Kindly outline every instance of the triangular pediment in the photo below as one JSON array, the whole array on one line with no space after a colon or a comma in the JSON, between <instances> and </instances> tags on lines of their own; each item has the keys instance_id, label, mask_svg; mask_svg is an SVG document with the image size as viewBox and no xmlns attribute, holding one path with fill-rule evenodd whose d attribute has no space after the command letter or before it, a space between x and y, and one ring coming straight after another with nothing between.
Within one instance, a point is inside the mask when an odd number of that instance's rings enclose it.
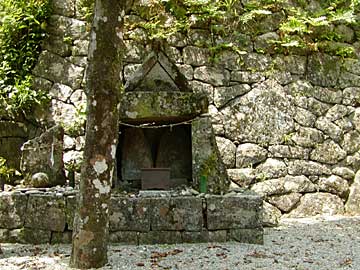
<instances>
[{"instance_id":1,"label":"triangular pediment","mask_svg":"<svg viewBox=\"0 0 360 270\"><path fill-rule=\"evenodd\" d=\"M136 91L156 92L160 91L171 92L176 91L187 92L191 92L190 88L187 81L185 77L179 70L175 64L161 51L157 53L153 52L147 57L143 63L135 72L125 84L125 92Z\"/></svg>"}]
</instances>

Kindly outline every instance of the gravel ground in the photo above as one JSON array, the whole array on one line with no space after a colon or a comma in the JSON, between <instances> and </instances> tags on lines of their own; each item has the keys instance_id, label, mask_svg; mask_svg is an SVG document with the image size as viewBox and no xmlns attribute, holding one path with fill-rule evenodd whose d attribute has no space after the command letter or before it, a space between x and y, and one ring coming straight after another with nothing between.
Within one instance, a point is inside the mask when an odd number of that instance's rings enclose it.
<instances>
[{"instance_id":1,"label":"gravel ground","mask_svg":"<svg viewBox=\"0 0 360 270\"><path fill-rule=\"evenodd\" d=\"M110 246L109 259L109 265L100 269L129 269L133 270L142 269L181 269L186 270L213 269L225 270L242 269L265 269L269 270L294 269L300 270L311 269L318 270L327 269L360 269L360 217L320 217L301 219L291 219L283 220L280 227L274 228L265 228L264 245L255 245L235 243L219 243L137 246L114 245ZM0 269L8 270L19 269L31 269L64 270L69 269L68 264L71 249L70 245L42 245L36 246L13 244L2 244L3 254L0 255Z\"/></svg>"}]
</instances>

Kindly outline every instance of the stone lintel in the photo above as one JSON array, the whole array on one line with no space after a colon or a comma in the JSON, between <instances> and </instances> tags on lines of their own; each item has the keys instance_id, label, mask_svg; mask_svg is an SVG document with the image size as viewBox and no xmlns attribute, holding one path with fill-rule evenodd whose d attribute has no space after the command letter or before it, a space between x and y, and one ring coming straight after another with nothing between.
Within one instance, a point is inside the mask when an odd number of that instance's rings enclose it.
<instances>
[{"instance_id":1,"label":"stone lintel","mask_svg":"<svg viewBox=\"0 0 360 270\"><path fill-rule=\"evenodd\" d=\"M127 123L136 123L149 121L173 121L178 119L181 120L188 120L207 112L208 108L208 101L205 96L189 92L129 92L124 93L120 101L120 121Z\"/></svg>"}]
</instances>

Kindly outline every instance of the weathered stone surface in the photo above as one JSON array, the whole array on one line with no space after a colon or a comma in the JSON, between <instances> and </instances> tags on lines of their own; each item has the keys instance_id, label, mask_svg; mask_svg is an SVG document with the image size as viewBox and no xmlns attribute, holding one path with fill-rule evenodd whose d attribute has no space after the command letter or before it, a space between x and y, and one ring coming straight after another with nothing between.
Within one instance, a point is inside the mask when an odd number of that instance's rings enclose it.
<instances>
[{"instance_id":1,"label":"weathered stone surface","mask_svg":"<svg viewBox=\"0 0 360 270\"><path fill-rule=\"evenodd\" d=\"M211 36L209 30L203 29L189 29L187 37L188 37L188 42L191 46L192 45L199 47L208 47L212 45Z\"/></svg>"},{"instance_id":2,"label":"weathered stone surface","mask_svg":"<svg viewBox=\"0 0 360 270\"><path fill-rule=\"evenodd\" d=\"M297 146L281 145L273 145L268 148L269 154L270 157L281 158L301 159L305 159L305 160L309 158L310 150L309 148L305 148Z\"/></svg>"},{"instance_id":3,"label":"weathered stone surface","mask_svg":"<svg viewBox=\"0 0 360 270\"><path fill-rule=\"evenodd\" d=\"M289 71L290 73L300 75L304 74L306 70L306 61L307 61L306 57L298 55L292 55L284 56L280 55L275 58L275 64L277 69Z\"/></svg>"},{"instance_id":4,"label":"weathered stone surface","mask_svg":"<svg viewBox=\"0 0 360 270\"><path fill-rule=\"evenodd\" d=\"M264 74L260 72L244 71L234 71L232 72L231 73L231 81L233 81L243 83L249 83L249 84L263 81L265 80L265 76Z\"/></svg>"},{"instance_id":5,"label":"weathered stone surface","mask_svg":"<svg viewBox=\"0 0 360 270\"><path fill-rule=\"evenodd\" d=\"M217 53L217 60L215 64L214 62L215 66L216 66L223 69L225 68L231 70L237 70L241 68L240 57L236 52L229 50L223 50Z\"/></svg>"},{"instance_id":6,"label":"weathered stone surface","mask_svg":"<svg viewBox=\"0 0 360 270\"><path fill-rule=\"evenodd\" d=\"M316 120L316 116L308 110L299 107L297 108L296 109L296 113L294 117L294 120L301 125L307 127L312 127L314 124Z\"/></svg>"},{"instance_id":7,"label":"weathered stone surface","mask_svg":"<svg viewBox=\"0 0 360 270\"><path fill-rule=\"evenodd\" d=\"M192 232L188 232L186 231L182 232L182 241L186 243L190 243L209 242L226 242L227 240L227 231L225 230L219 230L215 231L208 231Z\"/></svg>"},{"instance_id":8,"label":"weathered stone surface","mask_svg":"<svg viewBox=\"0 0 360 270\"><path fill-rule=\"evenodd\" d=\"M138 245L138 234L140 233L133 231L118 231L116 232L111 232L109 235L109 241L112 243L120 243L134 245ZM153 244L152 242L151 244Z\"/></svg>"},{"instance_id":9,"label":"weathered stone surface","mask_svg":"<svg viewBox=\"0 0 360 270\"><path fill-rule=\"evenodd\" d=\"M346 198L348 196L349 192L349 186L348 182L344 179L340 177L335 175L331 175L330 177L324 178L320 178L318 182L318 186L320 191L322 191L335 194L342 198Z\"/></svg>"},{"instance_id":10,"label":"weathered stone surface","mask_svg":"<svg viewBox=\"0 0 360 270\"><path fill-rule=\"evenodd\" d=\"M89 42L89 40L75 40L74 42L74 46L72 48L72 55L75 56L87 56L88 52Z\"/></svg>"},{"instance_id":11,"label":"weathered stone surface","mask_svg":"<svg viewBox=\"0 0 360 270\"><path fill-rule=\"evenodd\" d=\"M331 138L336 141L340 141L343 135L343 131L337 125L333 123L328 119L324 117L319 117L321 118L318 118L315 124L316 128L322 131L326 134Z\"/></svg>"},{"instance_id":12,"label":"weathered stone surface","mask_svg":"<svg viewBox=\"0 0 360 270\"><path fill-rule=\"evenodd\" d=\"M347 154L351 154L355 153L358 149L358 147L360 144L360 134L358 131L354 130L355 131L351 131L345 134L344 133L344 138L342 144L341 142L341 147L345 150Z\"/></svg>"},{"instance_id":13,"label":"weathered stone surface","mask_svg":"<svg viewBox=\"0 0 360 270\"><path fill-rule=\"evenodd\" d=\"M227 86L229 83L230 79L230 75L229 71L215 68L214 67L202 66L203 67L199 67L194 70L194 78L201 81L211 84L215 86Z\"/></svg>"},{"instance_id":14,"label":"weathered stone surface","mask_svg":"<svg viewBox=\"0 0 360 270\"><path fill-rule=\"evenodd\" d=\"M244 195L239 195L230 197L214 196L210 196L206 199L207 207L206 211L207 217L207 228L210 230L233 229L248 229L261 228L262 226L261 211L262 213L262 200L260 196L256 195Z\"/></svg>"},{"instance_id":15,"label":"weathered stone surface","mask_svg":"<svg viewBox=\"0 0 360 270\"><path fill-rule=\"evenodd\" d=\"M284 212L288 212L292 210L296 204L300 201L300 199L302 196L302 194L298 193L291 193L289 194L273 196L272 196L268 198L268 201L277 208Z\"/></svg>"},{"instance_id":16,"label":"weathered stone surface","mask_svg":"<svg viewBox=\"0 0 360 270\"><path fill-rule=\"evenodd\" d=\"M69 17L73 17L75 14L75 1L71 0L64 0L66 1L60 0L51 0L50 2L52 9L53 14L63 15Z\"/></svg>"},{"instance_id":17,"label":"weathered stone surface","mask_svg":"<svg viewBox=\"0 0 360 270\"><path fill-rule=\"evenodd\" d=\"M135 120L142 121L153 121L157 119L172 119L177 117L188 118L194 117L203 113L207 112L207 98L201 95L187 92L128 92L123 95L120 102L121 103L120 110L120 120L127 121Z\"/></svg>"},{"instance_id":18,"label":"weathered stone surface","mask_svg":"<svg viewBox=\"0 0 360 270\"><path fill-rule=\"evenodd\" d=\"M360 87L348 87L350 88L345 88L343 91L343 104L353 106L358 106L360 103Z\"/></svg>"},{"instance_id":19,"label":"weathered stone surface","mask_svg":"<svg viewBox=\"0 0 360 270\"><path fill-rule=\"evenodd\" d=\"M124 40L125 50L125 52L123 58L126 59L127 62L134 63L141 63L146 53L144 46L144 45L134 41L128 40Z\"/></svg>"},{"instance_id":20,"label":"weathered stone surface","mask_svg":"<svg viewBox=\"0 0 360 270\"><path fill-rule=\"evenodd\" d=\"M316 129L312 128L300 128L296 133L292 134L289 135L291 135L290 140L294 142L296 144L300 146L307 147L313 147L320 143L324 142L324 136L322 132Z\"/></svg>"},{"instance_id":21,"label":"weathered stone surface","mask_svg":"<svg viewBox=\"0 0 360 270\"><path fill-rule=\"evenodd\" d=\"M61 125L63 126L65 131L68 132L72 131L73 135L75 133L83 133L84 120L78 118L78 112L76 107L72 104L67 103L56 99L52 99L51 104L50 113L48 117L48 121L53 123L56 125Z\"/></svg>"},{"instance_id":22,"label":"weathered stone surface","mask_svg":"<svg viewBox=\"0 0 360 270\"><path fill-rule=\"evenodd\" d=\"M70 87L69 86L57 83L54 83L52 87L49 92L49 95L53 98L66 102L67 100L71 95L73 91L74 90Z\"/></svg>"},{"instance_id":23,"label":"weathered stone surface","mask_svg":"<svg viewBox=\"0 0 360 270\"><path fill-rule=\"evenodd\" d=\"M263 214L262 212L263 218L263 226L268 227L278 226L281 216L281 212L279 209L272 205L266 202L264 202L263 205Z\"/></svg>"},{"instance_id":24,"label":"weathered stone surface","mask_svg":"<svg viewBox=\"0 0 360 270\"><path fill-rule=\"evenodd\" d=\"M335 167L332 169L332 173L348 180L352 180L351 181L354 179L355 173L352 169L345 167Z\"/></svg>"},{"instance_id":25,"label":"weathered stone surface","mask_svg":"<svg viewBox=\"0 0 360 270\"><path fill-rule=\"evenodd\" d=\"M42 48L44 50L50 51L52 53L59 55L63 57L67 57L71 55L71 44L64 42L64 37L59 37L51 36L44 40Z\"/></svg>"},{"instance_id":26,"label":"weathered stone surface","mask_svg":"<svg viewBox=\"0 0 360 270\"><path fill-rule=\"evenodd\" d=\"M210 52L209 50L205 48L201 48L193 46L188 46L183 49L183 51L184 63L187 64L194 66L201 66L207 63L208 60L210 56Z\"/></svg>"},{"instance_id":27,"label":"weathered stone surface","mask_svg":"<svg viewBox=\"0 0 360 270\"><path fill-rule=\"evenodd\" d=\"M151 203L150 199L146 198L132 198L112 197L110 207L110 225L109 229L111 232L118 231L134 231L145 232L150 231L150 217L151 215L149 207L150 207Z\"/></svg>"},{"instance_id":28,"label":"weathered stone surface","mask_svg":"<svg viewBox=\"0 0 360 270\"><path fill-rule=\"evenodd\" d=\"M188 80L193 80L194 75L194 71L191 65L185 64L178 64L176 65L179 70L180 73L184 75L184 77Z\"/></svg>"},{"instance_id":29,"label":"weathered stone surface","mask_svg":"<svg viewBox=\"0 0 360 270\"><path fill-rule=\"evenodd\" d=\"M347 156L346 160L345 161L345 166L351 167L354 171L356 171L360 169L360 153L359 151L355 153L355 154Z\"/></svg>"},{"instance_id":30,"label":"weathered stone surface","mask_svg":"<svg viewBox=\"0 0 360 270\"><path fill-rule=\"evenodd\" d=\"M183 230L188 231L200 231L203 226L202 209L202 199L197 197L178 197L174 198L152 198L150 204L151 202L151 229L154 231L179 231Z\"/></svg>"},{"instance_id":31,"label":"weathered stone surface","mask_svg":"<svg viewBox=\"0 0 360 270\"><path fill-rule=\"evenodd\" d=\"M129 64L125 66L124 65L123 72L123 77L125 81L127 81L133 76L136 71L141 65L142 64Z\"/></svg>"},{"instance_id":32,"label":"weathered stone surface","mask_svg":"<svg viewBox=\"0 0 360 270\"><path fill-rule=\"evenodd\" d=\"M330 164L335 164L342 160L346 157L346 153L338 144L331 140L326 140L323 144L317 145L310 155L310 159L320 162Z\"/></svg>"},{"instance_id":33,"label":"weathered stone surface","mask_svg":"<svg viewBox=\"0 0 360 270\"><path fill-rule=\"evenodd\" d=\"M213 103L214 101L214 88L211 84L205 83L195 80L194 80L189 83L191 88L195 94L201 94L207 96L209 103Z\"/></svg>"},{"instance_id":34,"label":"weathered stone surface","mask_svg":"<svg viewBox=\"0 0 360 270\"><path fill-rule=\"evenodd\" d=\"M60 232L64 231L66 222L65 209L65 201L64 197L58 197L39 194L33 194L29 197L26 211L25 226L26 228L37 229L41 229L51 231L56 231Z\"/></svg>"},{"instance_id":35,"label":"weathered stone surface","mask_svg":"<svg viewBox=\"0 0 360 270\"><path fill-rule=\"evenodd\" d=\"M58 15L52 15L49 20L49 24L46 31L52 35L63 37L70 37L74 39L79 39L84 38L87 34L86 26L86 22L76 19Z\"/></svg>"},{"instance_id":36,"label":"weathered stone surface","mask_svg":"<svg viewBox=\"0 0 360 270\"><path fill-rule=\"evenodd\" d=\"M13 229L22 227L24 223L26 210L27 198L26 194L11 192L0 192L0 213L1 211L0 220L0 228Z\"/></svg>"},{"instance_id":37,"label":"weathered stone surface","mask_svg":"<svg viewBox=\"0 0 360 270\"><path fill-rule=\"evenodd\" d=\"M252 90L243 96L237 99L233 106L227 107L222 111L225 120L224 124L227 137L233 138L241 142L243 141L267 144L276 144L281 142L284 134L292 132L294 128L294 123L293 119L294 111L290 101L287 98L281 86L272 80L259 84Z\"/></svg>"},{"instance_id":38,"label":"weathered stone surface","mask_svg":"<svg viewBox=\"0 0 360 270\"><path fill-rule=\"evenodd\" d=\"M182 241L182 237L181 232L177 231L151 231L149 232L143 233L139 233L138 236L139 241L138 239L140 245L161 244L172 244L181 243Z\"/></svg>"},{"instance_id":39,"label":"weathered stone surface","mask_svg":"<svg viewBox=\"0 0 360 270\"><path fill-rule=\"evenodd\" d=\"M299 193L312 192L316 190L316 186L305 176L288 176L277 179L268 180L254 184L250 189L261 195L266 196L277 195L281 195L289 193Z\"/></svg>"},{"instance_id":40,"label":"weathered stone surface","mask_svg":"<svg viewBox=\"0 0 360 270\"><path fill-rule=\"evenodd\" d=\"M256 144L248 143L244 143L246 144L241 144L237 147L236 154L236 167L238 168L242 168L250 166L253 166L258 164L265 160L267 156L267 150L262 147L261 147Z\"/></svg>"},{"instance_id":41,"label":"weathered stone surface","mask_svg":"<svg viewBox=\"0 0 360 270\"><path fill-rule=\"evenodd\" d=\"M264 179L269 179L278 178L286 175L287 173L287 168L286 164L282 161L278 159L268 158L265 162L259 165L256 169L257 178Z\"/></svg>"},{"instance_id":42,"label":"weathered stone surface","mask_svg":"<svg viewBox=\"0 0 360 270\"><path fill-rule=\"evenodd\" d=\"M256 51L273 52L273 41L277 40L279 39L279 35L275 32L269 32L256 37L254 43L254 48Z\"/></svg>"},{"instance_id":43,"label":"weathered stone surface","mask_svg":"<svg viewBox=\"0 0 360 270\"><path fill-rule=\"evenodd\" d=\"M151 150L145 137L144 133L142 129L132 128L128 128L123 131L123 145L121 151L122 155L121 164L121 172L122 180L126 181L139 180L141 179L141 168L149 168L153 167L154 162L152 157Z\"/></svg>"},{"instance_id":44,"label":"weathered stone surface","mask_svg":"<svg viewBox=\"0 0 360 270\"><path fill-rule=\"evenodd\" d=\"M322 102L315 98L309 97L311 98L307 98L305 108L307 109L317 116L321 116L325 114L331 107L331 105L327 103Z\"/></svg>"},{"instance_id":45,"label":"weathered stone surface","mask_svg":"<svg viewBox=\"0 0 360 270\"><path fill-rule=\"evenodd\" d=\"M335 86L339 77L340 73L340 67L338 64L339 58L331 56L326 54L322 54L318 53L319 54L313 54L309 57L307 67L307 75L309 80L316 85L327 87L331 87Z\"/></svg>"},{"instance_id":46,"label":"weathered stone surface","mask_svg":"<svg viewBox=\"0 0 360 270\"><path fill-rule=\"evenodd\" d=\"M36 245L41 244L45 244L50 243L51 236L51 232L50 230L46 230L26 228L22 228L20 229L10 230L8 233L8 241L6 242L14 243L31 244Z\"/></svg>"},{"instance_id":47,"label":"weathered stone surface","mask_svg":"<svg viewBox=\"0 0 360 270\"><path fill-rule=\"evenodd\" d=\"M331 175L331 171L328 166L315 162L311 161L301 160L296 160L292 161L289 161L288 166L288 173L292 175L307 175L305 176L314 175Z\"/></svg>"},{"instance_id":48,"label":"weathered stone surface","mask_svg":"<svg viewBox=\"0 0 360 270\"><path fill-rule=\"evenodd\" d=\"M326 88L318 86L313 86L310 82L303 80L298 80L292 83L291 83L285 87L286 91L286 92L295 97L305 97L314 98L322 102L331 103L341 103L342 99L342 92L339 90L335 90L330 88Z\"/></svg>"},{"instance_id":49,"label":"weathered stone surface","mask_svg":"<svg viewBox=\"0 0 360 270\"><path fill-rule=\"evenodd\" d=\"M348 58L343 60L343 66L345 70L355 74L358 75L360 75L360 64L358 60L359 59Z\"/></svg>"},{"instance_id":50,"label":"weathered stone surface","mask_svg":"<svg viewBox=\"0 0 360 270\"><path fill-rule=\"evenodd\" d=\"M70 231L66 231L62 232L51 232L51 239L50 243L51 245L58 244L71 244L72 242L72 232Z\"/></svg>"},{"instance_id":51,"label":"weathered stone surface","mask_svg":"<svg viewBox=\"0 0 360 270\"><path fill-rule=\"evenodd\" d=\"M353 183L350 188L350 191L348 199L345 205L346 214L347 213L353 215L359 215L360 213L360 195L359 197L360 191L360 184L358 183Z\"/></svg>"},{"instance_id":52,"label":"weathered stone surface","mask_svg":"<svg viewBox=\"0 0 360 270\"><path fill-rule=\"evenodd\" d=\"M256 228L254 229L235 229L229 230L228 237L227 235L228 240L243 243L256 244L260 244L260 245L264 243L263 234L263 228Z\"/></svg>"},{"instance_id":53,"label":"weathered stone surface","mask_svg":"<svg viewBox=\"0 0 360 270\"><path fill-rule=\"evenodd\" d=\"M37 76L42 77L51 81L56 82L70 86L72 89L76 89L80 88L81 84L83 78L84 68L75 65L67 61L63 58L55 54L51 53L47 51L43 51L40 55L37 64L33 70L33 74Z\"/></svg>"},{"instance_id":54,"label":"weathered stone surface","mask_svg":"<svg viewBox=\"0 0 360 270\"><path fill-rule=\"evenodd\" d=\"M351 131L354 127L354 126L350 118L351 117L344 117L344 118L336 120L335 123L338 126L342 129L344 133Z\"/></svg>"},{"instance_id":55,"label":"weathered stone surface","mask_svg":"<svg viewBox=\"0 0 360 270\"><path fill-rule=\"evenodd\" d=\"M168 37L167 36L167 41L171 46L180 47L185 47L187 44L187 40L183 33L175 32L177 33L174 33Z\"/></svg>"},{"instance_id":56,"label":"weathered stone surface","mask_svg":"<svg viewBox=\"0 0 360 270\"><path fill-rule=\"evenodd\" d=\"M77 200L76 196L72 195L68 196L66 196L66 205L65 216L67 227L69 230L73 230L73 223L76 209L77 205Z\"/></svg>"},{"instance_id":57,"label":"weathered stone surface","mask_svg":"<svg viewBox=\"0 0 360 270\"><path fill-rule=\"evenodd\" d=\"M125 92L137 91L154 92L164 91L168 92L175 91L190 92L189 86L184 76L178 69L176 65L165 55L161 52L157 53L152 53L147 56L143 63L127 81L125 85Z\"/></svg>"},{"instance_id":58,"label":"weathered stone surface","mask_svg":"<svg viewBox=\"0 0 360 270\"><path fill-rule=\"evenodd\" d=\"M272 58L271 60L270 56L261 54L253 53L248 53L244 55L242 55L242 59L244 63L244 68L248 70L255 71L266 71L270 66L272 62Z\"/></svg>"},{"instance_id":59,"label":"weathered stone surface","mask_svg":"<svg viewBox=\"0 0 360 270\"><path fill-rule=\"evenodd\" d=\"M336 104L328 110L325 116L328 120L333 121L335 121L342 118L346 116L349 112L350 111L348 107L343 105L337 104Z\"/></svg>"},{"instance_id":60,"label":"weathered stone surface","mask_svg":"<svg viewBox=\"0 0 360 270\"><path fill-rule=\"evenodd\" d=\"M341 88L356 87L360 87L360 76L358 75L356 75L350 72L342 71L339 78L338 85Z\"/></svg>"},{"instance_id":61,"label":"weathered stone surface","mask_svg":"<svg viewBox=\"0 0 360 270\"><path fill-rule=\"evenodd\" d=\"M202 117L192 122L192 149L193 171L193 179L195 187L199 188L200 181L201 177L205 177L207 184L207 191L212 194L220 194L227 191L230 183L227 174L226 169L221 159L219 151L217 147L215 136L212 128L210 119L207 117Z\"/></svg>"},{"instance_id":62,"label":"weathered stone surface","mask_svg":"<svg viewBox=\"0 0 360 270\"><path fill-rule=\"evenodd\" d=\"M353 116L353 123L356 130L360 132L360 107L358 108L356 108Z\"/></svg>"},{"instance_id":63,"label":"weathered stone surface","mask_svg":"<svg viewBox=\"0 0 360 270\"><path fill-rule=\"evenodd\" d=\"M191 131L189 126L178 126L171 129L166 129L162 135L159 142L156 159L155 166L159 168L170 168L170 175L171 179L185 179L189 181L192 179L192 164L191 151L192 153L191 144ZM145 135L147 134L145 130Z\"/></svg>"},{"instance_id":64,"label":"weathered stone surface","mask_svg":"<svg viewBox=\"0 0 360 270\"><path fill-rule=\"evenodd\" d=\"M231 168L235 167L236 147L234 143L230 140L222 137L216 137L216 141L218 149L219 149L220 155L224 164L227 168Z\"/></svg>"},{"instance_id":65,"label":"weathered stone surface","mask_svg":"<svg viewBox=\"0 0 360 270\"><path fill-rule=\"evenodd\" d=\"M38 172L40 173L36 173L31 176L30 185L33 187L46 187L51 186L51 181L50 183L49 178L47 174L46 173Z\"/></svg>"},{"instance_id":66,"label":"weathered stone surface","mask_svg":"<svg viewBox=\"0 0 360 270\"><path fill-rule=\"evenodd\" d=\"M63 128L59 126L55 126L42 134L40 137L37 137L25 143L22 147L21 169L23 173L32 175L39 172L46 173L48 176L49 181L46 186L50 186L61 185L65 183L64 167L62 157L63 159L63 140L64 132Z\"/></svg>"},{"instance_id":67,"label":"weathered stone surface","mask_svg":"<svg viewBox=\"0 0 360 270\"><path fill-rule=\"evenodd\" d=\"M251 168L242 168L240 169L228 169L227 172L229 176L230 179L241 187L248 187L254 181L256 177L255 170Z\"/></svg>"},{"instance_id":68,"label":"weathered stone surface","mask_svg":"<svg viewBox=\"0 0 360 270\"><path fill-rule=\"evenodd\" d=\"M288 214L284 215L284 217L306 217L318 215L339 215L344 214L344 205L342 201L338 196L332 194L317 192L319 193L312 193L306 194L300 199L300 203L295 209Z\"/></svg>"},{"instance_id":69,"label":"weathered stone surface","mask_svg":"<svg viewBox=\"0 0 360 270\"><path fill-rule=\"evenodd\" d=\"M5 138L7 137L2 137L4 138L0 138L0 156L6 159L6 163L10 168L14 168L18 170L20 169L21 149L20 151L21 147L22 146L26 139L22 138L12 137Z\"/></svg>"},{"instance_id":70,"label":"weathered stone surface","mask_svg":"<svg viewBox=\"0 0 360 270\"><path fill-rule=\"evenodd\" d=\"M242 95L250 91L251 87L247 84L238 84L233 86L225 87L216 87L214 90L214 103L218 109L224 106L230 102L237 97Z\"/></svg>"}]
</instances>

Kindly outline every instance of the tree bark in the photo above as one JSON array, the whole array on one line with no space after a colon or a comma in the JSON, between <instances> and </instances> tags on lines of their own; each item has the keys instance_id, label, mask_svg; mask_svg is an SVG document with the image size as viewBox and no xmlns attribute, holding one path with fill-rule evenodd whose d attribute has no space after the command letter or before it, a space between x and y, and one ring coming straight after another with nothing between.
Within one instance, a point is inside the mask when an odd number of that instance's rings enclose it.
<instances>
[{"instance_id":1,"label":"tree bark","mask_svg":"<svg viewBox=\"0 0 360 270\"><path fill-rule=\"evenodd\" d=\"M109 207L116 149L118 137L118 122L119 98L121 86L122 55L123 45L122 38L123 34L123 18L125 14L126 0L96 0L95 7L95 13L91 31L88 58L88 65L86 81L87 103L87 119L85 140L84 161L81 173L80 191L78 198L78 206L75 216L71 258L70 263L71 267L84 269L101 267L107 263L107 245L109 225Z\"/></svg>"}]
</instances>

